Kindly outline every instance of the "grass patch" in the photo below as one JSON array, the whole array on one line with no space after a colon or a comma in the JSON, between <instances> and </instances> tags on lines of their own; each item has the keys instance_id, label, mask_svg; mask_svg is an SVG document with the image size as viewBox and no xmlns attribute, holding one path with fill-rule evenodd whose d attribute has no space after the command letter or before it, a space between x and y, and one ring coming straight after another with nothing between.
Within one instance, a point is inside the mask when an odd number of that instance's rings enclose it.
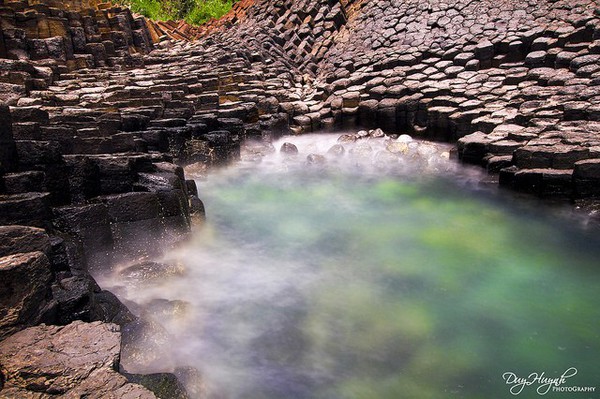
<instances>
[{"instance_id":1,"label":"grass patch","mask_svg":"<svg viewBox=\"0 0 600 399\"><path fill-rule=\"evenodd\" d=\"M195 4L184 19L191 24L198 25L206 22L212 18L217 19L227 13L233 7L234 0L205 0L201 1L195 1Z\"/></svg>"},{"instance_id":2,"label":"grass patch","mask_svg":"<svg viewBox=\"0 0 600 399\"><path fill-rule=\"evenodd\" d=\"M219 18L229 11L236 0L115 0L116 3L127 6L134 12L141 14L150 19L159 21L170 20L184 20L189 23L195 25L203 24L212 18Z\"/></svg>"}]
</instances>

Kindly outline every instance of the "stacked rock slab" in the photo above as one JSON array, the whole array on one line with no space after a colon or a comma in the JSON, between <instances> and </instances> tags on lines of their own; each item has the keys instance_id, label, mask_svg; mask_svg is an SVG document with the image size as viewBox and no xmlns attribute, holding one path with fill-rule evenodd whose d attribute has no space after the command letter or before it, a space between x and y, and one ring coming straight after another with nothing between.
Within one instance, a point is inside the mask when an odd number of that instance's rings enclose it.
<instances>
[{"instance_id":1,"label":"stacked rock slab","mask_svg":"<svg viewBox=\"0 0 600 399\"><path fill-rule=\"evenodd\" d=\"M140 112L119 112L119 105L102 106L94 97L98 92L95 81L109 93L124 89L118 76L113 80L104 77L143 65L142 56L153 48L144 18L133 16L129 10L93 1L30 1L0 1L0 199L0 271L3 283L0 289L0 340L8 341L19 335L19 331L42 323L70 326L72 322L114 322L124 326L137 320L114 295L100 289L89 273L107 271L115 262L131 262L158 254L160 250L184 238L189 231L193 212L203 212L193 181L186 181L182 168L173 164L169 148L168 126L144 133L147 140L127 132L145 130L156 110L161 112L171 97L139 96L152 111L148 116L134 98L126 107ZM58 394L68 397L155 397L146 390L140 391L114 371L99 367L93 379L75 378L69 386L56 388L53 381L42 382L30 373L31 381L8 381L11 374L28 365L9 362L11 345L5 344L0 351L2 373L0 397L47 397ZM103 354L106 348L83 347L82 356L117 356L118 346ZM45 333L39 342L23 341L25 346L33 345L39 353L56 335ZM90 372L81 364L64 364L56 373ZM69 84L76 84L82 93L71 93ZM94 335L108 334L106 327L101 327ZM78 346L72 340L64 345Z\"/></svg>"},{"instance_id":2,"label":"stacked rock slab","mask_svg":"<svg viewBox=\"0 0 600 399\"><path fill-rule=\"evenodd\" d=\"M491 172L500 174L501 184L545 196L560 196L574 199L598 197L598 147L600 92L600 9L597 2L587 0L540 2L489 1L427 2L408 0L397 2L371 0L330 2L242 2L225 18L195 31L200 44L227 37L227 42L242 42L245 49L267 49L268 56L290 65L299 97L279 100L278 108L287 114L293 131L313 131L328 127L379 126L390 132L401 132L458 142L459 155L464 161L483 165ZM275 45L260 46L265 42L262 35L275 39Z\"/></svg>"}]
</instances>

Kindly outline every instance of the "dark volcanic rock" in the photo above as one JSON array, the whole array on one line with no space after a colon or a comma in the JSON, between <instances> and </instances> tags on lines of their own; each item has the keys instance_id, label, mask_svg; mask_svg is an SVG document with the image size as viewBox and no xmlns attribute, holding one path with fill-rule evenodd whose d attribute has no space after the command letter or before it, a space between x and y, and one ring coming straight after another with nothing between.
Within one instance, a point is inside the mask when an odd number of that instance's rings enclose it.
<instances>
[{"instance_id":1,"label":"dark volcanic rock","mask_svg":"<svg viewBox=\"0 0 600 399\"><path fill-rule=\"evenodd\" d=\"M18 156L17 151L12 132L12 122L10 113L8 107L0 104L0 176L3 171L11 171L16 169Z\"/></svg>"},{"instance_id":2,"label":"dark volcanic rock","mask_svg":"<svg viewBox=\"0 0 600 399\"><path fill-rule=\"evenodd\" d=\"M190 399L184 387L175 375L170 373L157 373L155 374L149 374L145 375L135 374L125 374L125 376L129 382L141 385L151 391L161 399Z\"/></svg>"},{"instance_id":3,"label":"dark volcanic rock","mask_svg":"<svg viewBox=\"0 0 600 399\"><path fill-rule=\"evenodd\" d=\"M51 247L50 239L43 229L23 226L0 226L0 257L21 253L34 252L42 252L46 254L49 254Z\"/></svg>"},{"instance_id":4,"label":"dark volcanic rock","mask_svg":"<svg viewBox=\"0 0 600 399\"><path fill-rule=\"evenodd\" d=\"M34 226L39 227L48 227L51 216L51 212L49 203L50 195L47 193L25 193L27 194L0 195L0 225L6 225L17 224Z\"/></svg>"}]
</instances>

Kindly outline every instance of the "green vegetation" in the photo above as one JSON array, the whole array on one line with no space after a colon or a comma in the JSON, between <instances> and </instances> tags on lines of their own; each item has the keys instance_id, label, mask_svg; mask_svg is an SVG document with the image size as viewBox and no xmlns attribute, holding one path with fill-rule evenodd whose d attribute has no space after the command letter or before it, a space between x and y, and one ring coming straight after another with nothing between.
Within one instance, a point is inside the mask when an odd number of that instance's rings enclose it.
<instances>
[{"instance_id":1,"label":"green vegetation","mask_svg":"<svg viewBox=\"0 0 600 399\"><path fill-rule=\"evenodd\" d=\"M219 18L229 11L236 0L117 0L118 3L128 6L134 11L154 20L179 20L183 19L190 24L198 25L206 22L212 18Z\"/></svg>"}]
</instances>

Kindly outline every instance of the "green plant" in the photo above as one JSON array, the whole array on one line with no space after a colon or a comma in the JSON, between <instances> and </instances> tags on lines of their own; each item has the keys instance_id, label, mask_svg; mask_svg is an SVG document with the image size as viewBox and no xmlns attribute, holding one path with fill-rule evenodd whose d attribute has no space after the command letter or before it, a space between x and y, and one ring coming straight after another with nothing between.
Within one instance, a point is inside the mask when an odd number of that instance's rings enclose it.
<instances>
[{"instance_id":1,"label":"green plant","mask_svg":"<svg viewBox=\"0 0 600 399\"><path fill-rule=\"evenodd\" d=\"M234 1L232 0L196 0L194 6L190 11L185 18L186 22L198 25L206 22L212 18L218 19L231 9Z\"/></svg>"},{"instance_id":2,"label":"green plant","mask_svg":"<svg viewBox=\"0 0 600 399\"><path fill-rule=\"evenodd\" d=\"M219 18L229 11L236 0L115 0L116 3L128 6L134 11L154 20L179 20L183 19L190 24L198 25L206 22L212 18Z\"/></svg>"}]
</instances>

